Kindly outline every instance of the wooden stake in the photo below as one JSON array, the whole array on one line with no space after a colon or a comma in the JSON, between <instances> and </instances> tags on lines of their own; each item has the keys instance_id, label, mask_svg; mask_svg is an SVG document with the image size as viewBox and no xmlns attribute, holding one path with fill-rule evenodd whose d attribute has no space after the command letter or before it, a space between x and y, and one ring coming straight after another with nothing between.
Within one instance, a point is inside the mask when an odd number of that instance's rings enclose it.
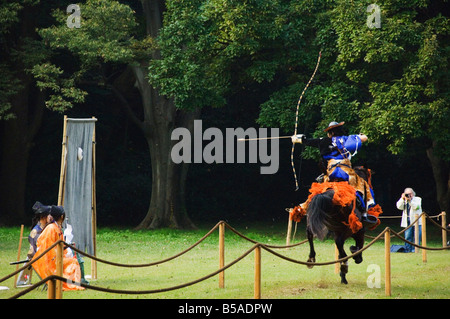
<instances>
[{"instance_id":1,"label":"wooden stake","mask_svg":"<svg viewBox=\"0 0 450 319\"><path fill-rule=\"evenodd\" d=\"M97 249L96 248L96 222L97 218L96 209L96 137L95 124L94 126L92 144L92 229L94 256L96 256ZM96 260L91 260L91 276L93 280L97 279L97 264ZM94 119L96 117L91 117Z\"/></svg>"},{"instance_id":2,"label":"wooden stake","mask_svg":"<svg viewBox=\"0 0 450 319\"><path fill-rule=\"evenodd\" d=\"M20 261L21 249L23 236L24 226L22 223L20 233L19 245L18 250L17 261ZM17 278L19 274L16 274L14 278L14 288L17 288ZM16 272L19 268L19 264L17 264L16 267Z\"/></svg>"},{"instance_id":3,"label":"wooden stake","mask_svg":"<svg viewBox=\"0 0 450 319\"><path fill-rule=\"evenodd\" d=\"M58 195L58 204L59 206L63 206L64 202L64 190L66 171L66 157L67 137L66 133L67 129L67 115L64 116L63 130L62 147L61 162L60 175L60 179Z\"/></svg>"},{"instance_id":4,"label":"wooden stake","mask_svg":"<svg viewBox=\"0 0 450 319\"><path fill-rule=\"evenodd\" d=\"M287 231L286 242L286 246L290 245L291 234L292 230L292 224L294 222L290 219L290 215L288 215L288 224Z\"/></svg>"},{"instance_id":5,"label":"wooden stake","mask_svg":"<svg viewBox=\"0 0 450 319\"><path fill-rule=\"evenodd\" d=\"M336 244L334 245L335 249L335 260L338 260L339 258L339 251L337 246ZM341 263L337 262L335 264L335 272L337 275L340 271L340 264Z\"/></svg>"},{"instance_id":6,"label":"wooden stake","mask_svg":"<svg viewBox=\"0 0 450 319\"><path fill-rule=\"evenodd\" d=\"M56 275L62 277L63 275L63 242L60 242L56 247ZM56 280L55 285L55 295L56 299L62 299L62 291L63 293L62 285L62 281L58 280Z\"/></svg>"},{"instance_id":7,"label":"wooden stake","mask_svg":"<svg viewBox=\"0 0 450 319\"><path fill-rule=\"evenodd\" d=\"M220 222L219 227L219 268L223 268L225 264L224 244L225 240L225 224ZM219 273L219 288L224 288L224 279L225 281L224 271L223 271Z\"/></svg>"},{"instance_id":8,"label":"wooden stake","mask_svg":"<svg viewBox=\"0 0 450 319\"><path fill-rule=\"evenodd\" d=\"M443 210L441 214L441 218L442 236L442 243L443 247L447 247L447 233L446 229L447 225L446 218L446 212L444 211Z\"/></svg>"},{"instance_id":9,"label":"wooden stake","mask_svg":"<svg viewBox=\"0 0 450 319\"><path fill-rule=\"evenodd\" d=\"M419 219L417 213L415 216L414 234L414 241L416 245L419 245ZM415 253L419 253L419 248L417 247L414 248L415 252Z\"/></svg>"},{"instance_id":10,"label":"wooden stake","mask_svg":"<svg viewBox=\"0 0 450 319\"><path fill-rule=\"evenodd\" d=\"M56 280L52 279L54 280L48 280L47 283L48 286L47 299L56 299L56 290L55 288L56 284Z\"/></svg>"},{"instance_id":11,"label":"wooden stake","mask_svg":"<svg viewBox=\"0 0 450 319\"><path fill-rule=\"evenodd\" d=\"M387 296L391 296L391 268L390 247L390 229L386 227L386 231L384 235L385 239L385 295Z\"/></svg>"},{"instance_id":12,"label":"wooden stake","mask_svg":"<svg viewBox=\"0 0 450 319\"><path fill-rule=\"evenodd\" d=\"M255 264L254 293L254 299L261 299L261 248L258 244L255 249Z\"/></svg>"},{"instance_id":13,"label":"wooden stake","mask_svg":"<svg viewBox=\"0 0 450 319\"><path fill-rule=\"evenodd\" d=\"M427 242L426 241L426 215L424 214L422 214L422 246L425 247L426 247ZM426 263L427 261L427 249L422 249L422 259L423 263Z\"/></svg>"}]
</instances>

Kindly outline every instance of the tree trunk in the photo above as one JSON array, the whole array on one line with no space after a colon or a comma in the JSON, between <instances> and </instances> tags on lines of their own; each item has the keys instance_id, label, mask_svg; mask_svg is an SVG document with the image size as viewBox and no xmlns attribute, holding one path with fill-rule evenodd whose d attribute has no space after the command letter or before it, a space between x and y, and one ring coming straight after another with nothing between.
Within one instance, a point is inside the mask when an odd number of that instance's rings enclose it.
<instances>
[{"instance_id":1,"label":"tree trunk","mask_svg":"<svg viewBox=\"0 0 450 319\"><path fill-rule=\"evenodd\" d=\"M174 143L170 140L171 132L174 128L170 123L160 123L154 127L157 135L146 136L151 155L152 179L152 189L150 206L146 216L137 228L148 228L153 229L163 227L169 227L185 229L196 228L187 215L185 203L185 188L187 176L188 164L175 164L171 158L171 150ZM186 116L186 120L192 118L192 124L195 114L193 113L187 114L183 112ZM187 127L189 123L180 126ZM172 103L168 100L167 103Z\"/></svg>"},{"instance_id":2,"label":"tree trunk","mask_svg":"<svg viewBox=\"0 0 450 319\"><path fill-rule=\"evenodd\" d=\"M185 186L187 177L188 163L175 164L171 158L171 150L176 141L171 141L171 133L175 127L184 127L193 132L193 121L199 115L198 111L188 112L176 109L173 101L159 95L157 91L151 87L147 79L145 65L132 67L141 96L144 109L144 120L140 126L149 145L152 171L152 185L150 206L146 216L137 228L141 229L166 227L183 228L195 228L187 214L185 204Z\"/></svg>"},{"instance_id":3,"label":"tree trunk","mask_svg":"<svg viewBox=\"0 0 450 319\"><path fill-rule=\"evenodd\" d=\"M2 144L1 151L0 186L2 222L9 224L25 223L29 222L25 208L25 195L27 176L28 162L33 140L41 124L44 107L42 92L37 92L37 96L31 92L31 81L28 76L22 73L19 77L24 88L11 100L12 110L16 118L8 120L2 124Z\"/></svg>"},{"instance_id":4,"label":"tree trunk","mask_svg":"<svg viewBox=\"0 0 450 319\"><path fill-rule=\"evenodd\" d=\"M188 112L176 109L173 101L163 96L159 95L158 91L151 87L147 79L148 65L141 61L138 66L134 65L130 67L132 71L142 98L144 120L142 121L132 112L131 108L123 97L121 99L130 117L143 133L149 146L152 171L152 185L150 205L146 216L136 229L152 229L164 227L185 228L191 228L195 227L187 215L185 203L185 189L188 167L186 163L176 164L171 160L171 150L176 141L171 141L171 133L175 127L184 127L193 130L193 121L199 115L199 111ZM151 38L156 38L162 25L162 16L165 9L164 0L141 0L146 23L146 32ZM160 59L159 51L155 51L151 59ZM120 98L120 92L115 91Z\"/></svg>"},{"instance_id":5,"label":"tree trunk","mask_svg":"<svg viewBox=\"0 0 450 319\"><path fill-rule=\"evenodd\" d=\"M25 198L25 191L30 144L27 135L27 127L24 127L22 119L17 118L10 120L3 124L2 141L0 179L1 210L2 222L10 224L24 223L26 219L24 202Z\"/></svg>"},{"instance_id":6,"label":"tree trunk","mask_svg":"<svg viewBox=\"0 0 450 319\"><path fill-rule=\"evenodd\" d=\"M448 214L450 207L450 170L449 163L434 154L435 141L433 144L427 151L427 156L430 161L433 173L436 186L437 196L437 200L440 207L441 211L446 211Z\"/></svg>"},{"instance_id":7,"label":"tree trunk","mask_svg":"<svg viewBox=\"0 0 450 319\"><path fill-rule=\"evenodd\" d=\"M16 117L3 122L0 126L0 200L1 206L0 211L1 223L11 224L26 223L30 221L30 215L25 213L25 196L28 164L30 152L34 138L41 125L44 108L44 98L43 93L36 89L31 75L24 70L28 67L19 59L11 59L11 70L15 70L15 75L20 81L21 89L11 99L11 111ZM35 37L36 9L30 6L26 6L19 13L19 19L20 23L17 27L18 32L15 36L14 48L21 48L25 39Z\"/></svg>"}]
</instances>

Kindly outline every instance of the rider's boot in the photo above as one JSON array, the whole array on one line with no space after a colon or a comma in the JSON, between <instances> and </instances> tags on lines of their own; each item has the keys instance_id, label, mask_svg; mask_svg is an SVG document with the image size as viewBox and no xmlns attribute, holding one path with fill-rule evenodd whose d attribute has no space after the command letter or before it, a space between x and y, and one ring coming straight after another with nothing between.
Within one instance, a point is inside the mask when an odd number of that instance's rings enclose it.
<instances>
[{"instance_id":1,"label":"rider's boot","mask_svg":"<svg viewBox=\"0 0 450 319\"><path fill-rule=\"evenodd\" d=\"M368 214L364 204L363 204L358 196L357 195L356 200L358 209L361 211L361 221L365 227L369 229L375 226L378 222L378 218L372 215ZM367 205L368 207L369 203L367 203Z\"/></svg>"}]
</instances>

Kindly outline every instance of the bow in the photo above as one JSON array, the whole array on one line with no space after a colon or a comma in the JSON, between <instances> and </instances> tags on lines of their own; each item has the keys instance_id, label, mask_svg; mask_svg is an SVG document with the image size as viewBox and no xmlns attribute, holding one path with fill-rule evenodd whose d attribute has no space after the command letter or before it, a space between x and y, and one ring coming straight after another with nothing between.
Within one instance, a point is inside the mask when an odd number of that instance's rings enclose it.
<instances>
[{"instance_id":1,"label":"bow","mask_svg":"<svg viewBox=\"0 0 450 319\"><path fill-rule=\"evenodd\" d=\"M298 122L298 118L299 108L303 97L305 93L313 79L318 69L320 62L321 56L321 52L319 52L319 54L316 66L312 75L302 92L300 96L297 104L296 113L295 127L293 136L297 135ZM291 155L291 164L293 171L295 182L296 188L296 192L299 188L298 181L293 158L294 154L295 143L292 144Z\"/></svg>"}]
</instances>

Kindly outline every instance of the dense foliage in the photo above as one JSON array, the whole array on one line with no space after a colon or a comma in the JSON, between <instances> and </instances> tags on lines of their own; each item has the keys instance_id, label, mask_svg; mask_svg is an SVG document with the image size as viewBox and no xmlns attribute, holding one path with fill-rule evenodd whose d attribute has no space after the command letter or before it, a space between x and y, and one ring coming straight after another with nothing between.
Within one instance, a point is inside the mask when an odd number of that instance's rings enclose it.
<instances>
[{"instance_id":1,"label":"dense foliage","mask_svg":"<svg viewBox=\"0 0 450 319\"><path fill-rule=\"evenodd\" d=\"M88 0L81 2L81 28L69 28L66 24L69 1L7 0L0 2L0 73L0 131L3 151L0 184L5 186L17 175L19 180L0 189L2 197L10 200L8 211L27 194L37 194L30 184L20 186L28 180L26 169L36 172L38 165L27 162L45 113L52 112L95 115L105 120L106 141L112 141L115 128L125 144L115 147L109 142L108 151L124 150L129 138L143 153L136 154L135 147L130 157L150 165L141 134L149 140L148 114L156 110L155 106L149 109L145 95L135 87L139 79L135 68L143 69L156 93L174 103L178 110L203 110L203 118L208 125L221 127L254 126L280 127L284 135L293 133L296 103L315 66L318 54L322 51L322 61L316 77L306 93L299 110L299 132L312 136L323 136L323 128L332 120L345 121L349 132L365 131L371 144L357 156L363 161L382 170L384 183L393 184L393 174L409 157L422 166L415 180L431 181L433 176L435 184L426 188L435 194L442 210L448 208L450 114L448 68L450 24L446 8L448 1L416 0L412 1L378 0L380 27L368 23L374 13L369 0L202 0L132 1ZM250 173L252 167L193 166L188 179L199 178L203 183L189 183L188 196L197 196L199 190L208 193L197 202L188 200L194 208L222 207L227 198L221 198L225 191L211 177L211 170L221 178L235 176L222 184L236 191L238 200L228 204L234 211L245 210L259 201L260 192L271 184L286 187L290 162L282 162L279 175L270 180ZM106 193L116 188L123 192L123 181L137 180L142 187L139 209L148 204L150 177L132 169L123 169L128 178L110 179L112 184L104 188ZM161 11L161 27L150 18L148 6L158 4ZM130 134L116 118L123 118L141 129ZM174 122L170 118L177 112L158 120L169 132ZM301 155L307 159L315 159L318 153L306 148ZM239 193L242 183L253 186L242 190L253 189L254 194ZM136 165L135 161L124 160L113 165ZM405 171L396 177L412 176L405 165ZM17 199L7 195L16 188ZM125 198L121 198L121 207L127 207ZM23 217L24 207L17 209ZM104 198L115 198L110 193Z\"/></svg>"}]
</instances>

